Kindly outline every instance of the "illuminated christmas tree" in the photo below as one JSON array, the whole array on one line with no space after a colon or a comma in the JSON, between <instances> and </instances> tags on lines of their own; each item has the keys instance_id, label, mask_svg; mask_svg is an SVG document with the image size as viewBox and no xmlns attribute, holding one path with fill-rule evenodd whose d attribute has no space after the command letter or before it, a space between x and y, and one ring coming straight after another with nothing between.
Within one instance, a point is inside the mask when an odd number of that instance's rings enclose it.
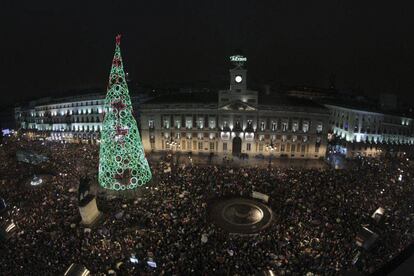
<instances>
[{"instance_id":1,"label":"illuminated christmas tree","mask_svg":"<svg viewBox=\"0 0 414 276\"><path fill-rule=\"evenodd\" d=\"M110 73L104 109L104 117L101 135L100 153L99 174L99 182L102 187L107 189L116 190L134 189L145 184L151 180L151 172L145 156L136 121L132 114L132 107L124 72L120 49L120 42L121 36L117 34L115 52Z\"/></svg>"}]
</instances>

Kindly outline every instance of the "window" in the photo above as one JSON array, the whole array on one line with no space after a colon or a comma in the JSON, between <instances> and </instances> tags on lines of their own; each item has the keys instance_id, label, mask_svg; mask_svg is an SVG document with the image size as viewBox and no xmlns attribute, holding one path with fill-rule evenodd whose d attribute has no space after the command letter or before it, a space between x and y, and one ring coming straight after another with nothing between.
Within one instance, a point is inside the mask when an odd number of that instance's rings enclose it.
<instances>
[{"instance_id":1,"label":"window","mask_svg":"<svg viewBox=\"0 0 414 276\"><path fill-rule=\"evenodd\" d=\"M272 131L276 131L277 127L277 123L276 122L272 122L272 128L271 126L272 130Z\"/></svg>"},{"instance_id":2,"label":"window","mask_svg":"<svg viewBox=\"0 0 414 276\"><path fill-rule=\"evenodd\" d=\"M202 129L204 126L204 120L200 118L197 122L197 128Z\"/></svg>"},{"instance_id":3,"label":"window","mask_svg":"<svg viewBox=\"0 0 414 276\"><path fill-rule=\"evenodd\" d=\"M261 121L260 126L260 130L263 131L265 130L265 122L263 121Z\"/></svg>"},{"instance_id":4,"label":"window","mask_svg":"<svg viewBox=\"0 0 414 276\"><path fill-rule=\"evenodd\" d=\"M308 121L304 121L302 125L302 130L305 134L306 133L309 131L309 122Z\"/></svg>"},{"instance_id":5,"label":"window","mask_svg":"<svg viewBox=\"0 0 414 276\"><path fill-rule=\"evenodd\" d=\"M282 122L282 131L287 131L288 127L288 123L286 122Z\"/></svg>"},{"instance_id":6,"label":"window","mask_svg":"<svg viewBox=\"0 0 414 276\"><path fill-rule=\"evenodd\" d=\"M301 138L303 138L303 142L307 142L308 141L308 137L305 135Z\"/></svg>"},{"instance_id":7,"label":"window","mask_svg":"<svg viewBox=\"0 0 414 276\"><path fill-rule=\"evenodd\" d=\"M179 120L175 120L175 128L179 129L181 126L181 121Z\"/></svg>"},{"instance_id":8,"label":"window","mask_svg":"<svg viewBox=\"0 0 414 276\"><path fill-rule=\"evenodd\" d=\"M213 129L216 127L215 124L216 126L215 121L216 120L210 120L209 125L210 128Z\"/></svg>"},{"instance_id":9,"label":"window","mask_svg":"<svg viewBox=\"0 0 414 276\"><path fill-rule=\"evenodd\" d=\"M193 143L193 150L197 150L197 141L194 140Z\"/></svg>"},{"instance_id":10,"label":"window","mask_svg":"<svg viewBox=\"0 0 414 276\"><path fill-rule=\"evenodd\" d=\"M259 143L259 151L262 152L263 150L263 144L261 143Z\"/></svg>"},{"instance_id":11,"label":"window","mask_svg":"<svg viewBox=\"0 0 414 276\"><path fill-rule=\"evenodd\" d=\"M247 151L251 151L251 143L247 143L246 145L246 149Z\"/></svg>"},{"instance_id":12,"label":"window","mask_svg":"<svg viewBox=\"0 0 414 276\"><path fill-rule=\"evenodd\" d=\"M223 143L223 151L227 151L227 143Z\"/></svg>"},{"instance_id":13,"label":"window","mask_svg":"<svg viewBox=\"0 0 414 276\"><path fill-rule=\"evenodd\" d=\"M240 121L237 121L236 120L234 129L237 130L241 130Z\"/></svg>"},{"instance_id":14,"label":"window","mask_svg":"<svg viewBox=\"0 0 414 276\"><path fill-rule=\"evenodd\" d=\"M252 120L247 120L247 124L246 129L250 130L251 128L252 130Z\"/></svg>"},{"instance_id":15,"label":"window","mask_svg":"<svg viewBox=\"0 0 414 276\"><path fill-rule=\"evenodd\" d=\"M315 143L315 153L319 153L320 143Z\"/></svg>"},{"instance_id":16,"label":"window","mask_svg":"<svg viewBox=\"0 0 414 276\"><path fill-rule=\"evenodd\" d=\"M281 140L283 141L281 142L286 142L287 138L287 136L286 135L282 135Z\"/></svg>"},{"instance_id":17,"label":"window","mask_svg":"<svg viewBox=\"0 0 414 276\"><path fill-rule=\"evenodd\" d=\"M292 132L294 132L298 131L299 125L297 121L296 121L292 123Z\"/></svg>"},{"instance_id":18,"label":"window","mask_svg":"<svg viewBox=\"0 0 414 276\"><path fill-rule=\"evenodd\" d=\"M229 126L227 121L224 121L223 124L223 130L229 130Z\"/></svg>"},{"instance_id":19,"label":"window","mask_svg":"<svg viewBox=\"0 0 414 276\"><path fill-rule=\"evenodd\" d=\"M203 148L203 142L198 142L198 150L202 150Z\"/></svg>"},{"instance_id":20,"label":"window","mask_svg":"<svg viewBox=\"0 0 414 276\"><path fill-rule=\"evenodd\" d=\"M284 152L285 150L285 145L283 144L281 144L280 149L281 152Z\"/></svg>"},{"instance_id":21,"label":"window","mask_svg":"<svg viewBox=\"0 0 414 276\"><path fill-rule=\"evenodd\" d=\"M149 127L150 129L154 129L154 120L149 120Z\"/></svg>"},{"instance_id":22,"label":"window","mask_svg":"<svg viewBox=\"0 0 414 276\"><path fill-rule=\"evenodd\" d=\"M297 140L297 136L296 135L292 135L292 142L296 142Z\"/></svg>"},{"instance_id":23,"label":"window","mask_svg":"<svg viewBox=\"0 0 414 276\"><path fill-rule=\"evenodd\" d=\"M214 142L210 142L209 144L210 148L210 151L213 151L214 149Z\"/></svg>"},{"instance_id":24,"label":"window","mask_svg":"<svg viewBox=\"0 0 414 276\"><path fill-rule=\"evenodd\" d=\"M170 127L170 123L168 119L165 119L164 122L164 128L168 129Z\"/></svg>"},{"instance_id":25,"label":"window","mask_svg":"<svg viewBox=\"0 0 414 276\"><path fill-rule=\"evenodd\" d=\"M291 147L291 152L294 153L295 151L295 144L292 144Z\"/></svg>"},{"instance_id":26,"label":"window","mask_svg":"<svg viewBox=\"0 0 414 276\"><path fill-rule=\"evenodd\" d=\"M186 122L186 127L187 129L191 129L192 127L192 120L191 119L187 119Z\"/></svg>"}]
</instances>

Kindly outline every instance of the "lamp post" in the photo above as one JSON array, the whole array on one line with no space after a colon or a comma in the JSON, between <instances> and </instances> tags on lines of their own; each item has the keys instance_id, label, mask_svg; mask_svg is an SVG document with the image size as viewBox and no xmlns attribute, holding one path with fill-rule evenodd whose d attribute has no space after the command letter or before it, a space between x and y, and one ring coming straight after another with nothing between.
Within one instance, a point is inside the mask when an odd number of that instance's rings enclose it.
<instances>
[{"instance_id":1,"label":"lamp post","mask_svg":"<svg viewBox=\"0 0 414 276\"><path fill-rule=\"evenodd\" d=\"M173 137L172 132L170 134L170 139L165 143L168 145L169 145L171 152L171 162L174 163L173 156L174 158L173 153L174 153L173 149L176 148L174 149L179 149L180 147L180 146L179 142L175 141ZM176 162L178 165L178 156Z\"/></svg>"},{"instance_id":2,"label":"lamp post","mask_svg":"<svg viewBox=\"0 0 414 276\"><path fill-rule=\"evenodd\" d=\"M271 139L271 143L267 145L266 146L266 150L269 151L269 164L268 166L270 170L271 167L271 161L272 155L274 150L276 150L276 146L274 145L272 140Z\"/></svg>"}]
</instances>

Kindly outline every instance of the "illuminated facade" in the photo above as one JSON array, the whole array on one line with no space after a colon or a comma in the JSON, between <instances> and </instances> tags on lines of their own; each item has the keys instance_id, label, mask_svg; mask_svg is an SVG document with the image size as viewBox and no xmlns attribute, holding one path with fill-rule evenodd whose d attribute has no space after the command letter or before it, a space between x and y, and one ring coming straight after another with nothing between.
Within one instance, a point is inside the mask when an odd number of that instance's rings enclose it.
<instances>
[{"instance_id":1,"label":"illuminated facade","mask_svg":"<svg viewBox=\"0 0 414 276\"><path fill-rule=\"evenodd\" d=\"M330 123L333 135L346 142L347 154L350 157L357 155L374 156L378 156L382 154L385 148L396 148L394 150L410 148L414 145L414 134L413 119L409 117L400 115L386 114L381 112L367 111L359 108L347 107L337 104L328 104L324 105L330 110Z\"/></svg>"},{"instance_id":2,"label":"illuminated facade","mask_svg":"<svg viewBox=\"0 0 414 276\"><path fill-rule=\"evenodd\" d=\"M96 143L99 139L100 131L102 127L103 114L102 113L106 94L96 93L85 95L53 99L51 98L46 98L31 102L25 106L16 107L15 112L16 128L22 130L32 137L71 142L83 142ZM142 98L140 97L132 97L133 105L138 105Z\"/></svg>"},{"instance_id":3,"label":"illuminated facade","mask_svg":"<svg viewBox=\"0 0 414 276\"><path fill-rule=\"evenodd\" d=\"M230 88L216 93L190 93L163 97L148 101L141 106L141 134L145 151L173 151L229 155L269 156L295 158L319 158L324 157L326 152L329 112L325 107L308 100L270 95L261 95L256 91L249 90L246 85L247 71L244 67L245 57L232 55L231 60L235 66L230 71Z\"/></svg>"}]
</instances>

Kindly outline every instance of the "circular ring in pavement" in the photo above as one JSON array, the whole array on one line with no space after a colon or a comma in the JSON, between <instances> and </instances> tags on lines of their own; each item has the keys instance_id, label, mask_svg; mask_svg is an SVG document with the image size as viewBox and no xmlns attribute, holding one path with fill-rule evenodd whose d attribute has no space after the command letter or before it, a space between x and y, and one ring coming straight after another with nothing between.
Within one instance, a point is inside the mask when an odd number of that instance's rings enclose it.
<instances>
[{"instance_id":1,"label":"circular ring in pavement","mask_svg":"<svg viewBox=\"0 0 414 276\"><path fill-rule=\"evenodd\" d=\"M252 199L242 198L232 198L228 199L218 199L209 206L210 216L217 225L230 233L249 234L254 234L268 227L272 221L273 217L272 210L264 203Z\"/></svg>"}]
</instances>

